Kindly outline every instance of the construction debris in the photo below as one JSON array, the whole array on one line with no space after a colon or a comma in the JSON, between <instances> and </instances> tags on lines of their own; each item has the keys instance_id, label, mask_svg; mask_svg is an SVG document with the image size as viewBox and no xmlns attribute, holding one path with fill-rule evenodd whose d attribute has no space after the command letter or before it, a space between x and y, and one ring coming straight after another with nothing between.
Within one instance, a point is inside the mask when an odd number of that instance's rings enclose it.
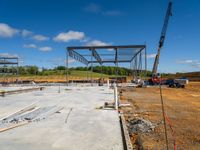
<instances>
[{"instance_id":1,"label":"construction debris","mask_svg":"<svg viewBox=\"0 0 200 150\"><path fill-rule=\"evenodd\" d=\"M136 133L144 133L148 132L153 131L156 126L157 125L155 125L148 120L146 120L142 118L135 118L131 120L130 119L128 125L129 131L131 134Z\"/></svg>"},{"instance_id":2,"label":"construction debris","mask_svg":"<svg viewBox=\"0 0 200 150\"><path fill-rule=\"evenodd\" d=\"M23 121L25 122L16 123L18 124L13 124L8 127L0 128L0 132L3 132L17 127L25 125L29 123L28 121Z\"/></svg>"},{"instance_id":3,"label":"construction debris","mask_svg":"<svg viewBox=\"0 0 200 150\"><path fill-rule=\"evenodd\" d=\"M20 110L13 113L0 119L0 123L2 121L4 121L9 118L13 118L15 116L20 115L25 112L35 109L36 105L37 102L34 103L21 109Z\"/></svg>"},{"instance_id":4,"label":"construction debris","mask_svg":"<svg viewBox=\"0 0 200 150\"><path fill-rule=\"evenodd\" d=\"M45 119L49 116L63 109L63 107L54 106L42 107L37 108L34 103L33 105L28 106L23 109L16 112L8 116L1 119L0 122L0 132L2 132L11 129L27 124L31 122L38 121Z\"/></svg>"}]
</instances>

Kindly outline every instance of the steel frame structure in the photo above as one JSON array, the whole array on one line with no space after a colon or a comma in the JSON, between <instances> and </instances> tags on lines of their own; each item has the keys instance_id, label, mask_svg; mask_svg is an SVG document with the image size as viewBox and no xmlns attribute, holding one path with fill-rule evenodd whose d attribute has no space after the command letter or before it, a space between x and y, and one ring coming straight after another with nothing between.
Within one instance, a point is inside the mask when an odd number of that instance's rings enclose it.
<instances>
[{"instance_id":1,"label":"steel frame structure","mask_svg":"<svg viewBox=\"0 0 200 150\"><path fill-rule=\"evenodd\" d=\"M18 70L19 64L19 58L17 57L0 57L0 68L2 72L0 72L1 76L2 74L4 78L4 83L6 83L6 80L5 82L7 75L11 72L7 72L7 68L10 67L16 66L16 73L15 73L17 77L17 81L18 81L19 69ZM14 74L14 70L12 68L12 74Z\"/></svg>"},{"instance_id":2,"label":"steel frame structure","mask_svg":"<svg viewBox=\"0 0 200 150\"><path fill-rule=\"evenodd\" d=\"M114 63L117 69L119 63L130 63L130 69L132 70L133 74L133 78L136 78L138 75L138 71L142 71L142 63L143 57L145 63L144 67L145 73L146 75L147 66L146 45L121 45L119 46L77 46L67 47L66 50L66 80L67 84L69 82L68 78L69 60L69 56L77 61L78 61L84 64L88 67L89 63L91 66L91 71L93 71L93 64L96 63L102 66L104 64L110 63ZM116 76L118 75L118 71L116 69ZM91 83L93 82L92 75L91 77Z\"/></svg>"}]
</instances>

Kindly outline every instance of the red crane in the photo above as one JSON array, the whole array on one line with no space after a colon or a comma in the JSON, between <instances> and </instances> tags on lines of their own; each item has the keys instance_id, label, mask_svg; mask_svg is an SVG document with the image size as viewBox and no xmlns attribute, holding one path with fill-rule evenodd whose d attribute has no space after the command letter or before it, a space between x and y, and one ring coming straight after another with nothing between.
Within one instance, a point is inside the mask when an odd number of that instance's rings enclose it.
<instances>
[{"instance_id":1,"label":"red crane","mask_svg":"<svg viewBox=\"0 0 200 150\"><path fill-rule=\"evenodd\" d=\"M157 52L154 63L152 71L152 78L150 80L150 84L159 84L160 81L159 76L157 72L157 70L159 62L161 48L163 47L164 42L166 34L168 24L170 16L172 16L172 2L169 2L166 14L164 21L164 24L162 29L160 38Z\"/></svg>"}]
</instances>

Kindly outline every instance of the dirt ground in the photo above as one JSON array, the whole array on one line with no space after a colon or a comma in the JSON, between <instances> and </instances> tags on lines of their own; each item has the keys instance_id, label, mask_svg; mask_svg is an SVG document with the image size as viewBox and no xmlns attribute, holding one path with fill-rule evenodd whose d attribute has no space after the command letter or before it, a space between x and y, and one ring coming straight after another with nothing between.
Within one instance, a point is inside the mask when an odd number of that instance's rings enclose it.
<instances>
[{"instance_id":1,"label":"dirt ground","mask_svg":"<svg viewBox=\"0 0 200 150\"><path fill-rule=\"evenodd\" d=\"M167 123L167 130L169 146L169 150L174 149L174 139L175 141L176 149L186 150L196 150L200 149L200 82L196 82L188 84L185 89L180 89L164 87L162 89L165 111L169 119L171 125L174 132L174 138L173 137L173 133L169 126L168 120ZM157 124L154 130L147 133L140 133L130 134L131 138L134 149L151 149L155 150L160 149L166 149L165 138L161 105L160 96L160 92L158 87L148 87L146 88L131 88L121 89L122 93L121 97L121 101L128 101L133 105L130 107L126 107L122 108L126 118L127 124L134 118L139 117L150 121L154 124Z\"/></svg>"},{"instance_id":2,"label":"dirt ground","mask_svg":"<svg viewBox=\"0 0 200 150\"><path fill-rule=\"evenodd\" d=\"M42 83L46 82L44 83L50 82L48 83L57 82L66 82L67 78L66 80L66 76L62 75L51 75L47 76L23 76L25 77L20 76L18 79L20 80L18 81L23 81L30 80L36 82L44 82ZM17 78L18 77L9 77L5 79L6 78L0 77L0 82L15 82ZM71 76L67 79L70 80L87 80L87 78L85 77L75 77ZM100 79L98 78L93 77L94 81L96 79Z\"/></svg>"}]
</instances>

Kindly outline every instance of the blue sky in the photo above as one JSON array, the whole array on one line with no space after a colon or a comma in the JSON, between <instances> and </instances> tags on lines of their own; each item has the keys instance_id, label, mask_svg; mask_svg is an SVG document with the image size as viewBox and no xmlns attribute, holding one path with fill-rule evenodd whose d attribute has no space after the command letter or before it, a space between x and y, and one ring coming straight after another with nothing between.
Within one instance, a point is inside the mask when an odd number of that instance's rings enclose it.
<instances>
[{"instance_id":1,"label":"blue sky","mask_svg":"<svg viewBox=\"0 0 200 150\"><path fill-rule=\"evenodd\" d=\"M88 44L95 45L103 45L110 44L114 45L139 44L147 43L148 59L148 69L152 69L154 58L156 52L166 10L168 4L168 0L128 0L124 1L118 0L69 0L0 0L0 56L15 55L19 56L21 60L21 65L37 65L41 67L54 67L57 65L64 65L65 53L66 46L84 45ZM164 46L161 52L161 57L158 71L163 72L177 72L200 71L200 47L199 43L200 39L200 0L173 0L173 15L170 19ZM70 59L70 66L76 66L80 64Z\"/></svg>"}]
</instances>

